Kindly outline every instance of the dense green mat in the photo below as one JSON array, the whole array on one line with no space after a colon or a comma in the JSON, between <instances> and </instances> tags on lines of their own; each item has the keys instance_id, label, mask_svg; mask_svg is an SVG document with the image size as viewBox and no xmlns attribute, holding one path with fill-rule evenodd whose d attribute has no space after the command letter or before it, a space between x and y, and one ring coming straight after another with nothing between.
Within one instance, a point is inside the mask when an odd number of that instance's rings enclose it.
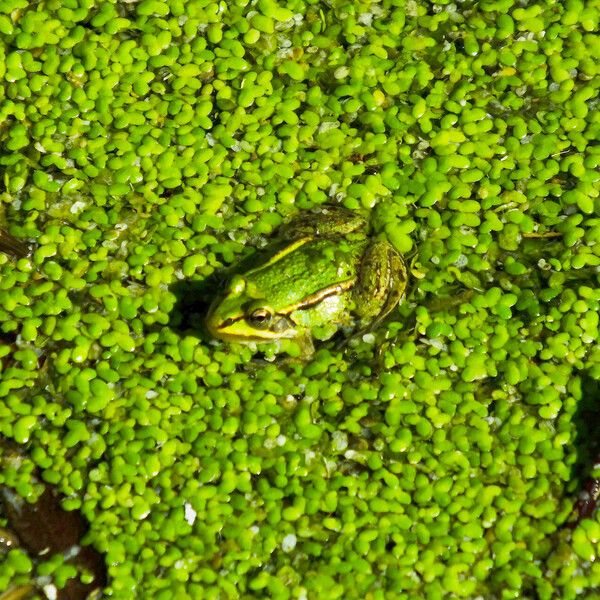
<instances>
[{"instance_id":1,"label":"dense green mat","mask_svg":"<svg viewBox=\"0 0 600 600\"><path fill-rule=\"evenodd\" d=\"M598 336L600 242L598 68L598 1L437 1L191 1L0 0L0 224L35 249L29 260L0 256L0 434L23 446L26 468L0 469L0 482L33 499L42 489L29 476L36 471L91 523L87 541L105 556L109 581L104 597L131 600L270 598L285 599L600 598L600 518L564 528L598 450L600 351ZM265 242L280 222L326 201L369 212L374 229L406 256L412 274L407 298L382 328L342 351L325 342L308 364L282 362L275 346L257 348L211 341L198 325L224 268ZM45 574L58 587L75 571L58 555L37 558L15 548L0 550L0 591Z\"/></svg>"}]
</instances>

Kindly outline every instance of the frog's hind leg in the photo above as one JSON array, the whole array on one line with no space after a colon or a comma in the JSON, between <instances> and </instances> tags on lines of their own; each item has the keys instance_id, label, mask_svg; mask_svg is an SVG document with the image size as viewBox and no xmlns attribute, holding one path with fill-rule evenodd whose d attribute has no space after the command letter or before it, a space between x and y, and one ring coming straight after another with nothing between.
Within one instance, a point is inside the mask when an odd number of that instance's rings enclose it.
<instances>
[{"instance_id":1,"label":"frog's hind leg","mask_svg":"<svg viewBox=\"0 0 600 600\"><path fill-rule=\"evenodd\" d=\"M407 278L407 270L403 259L388 241L376 240L367 247L360 265L357 285L355 289L355 310L360 322L358 335L374 329L382 322L397 305L403 296L406 288Z\"/></svg>"}]
</instances>

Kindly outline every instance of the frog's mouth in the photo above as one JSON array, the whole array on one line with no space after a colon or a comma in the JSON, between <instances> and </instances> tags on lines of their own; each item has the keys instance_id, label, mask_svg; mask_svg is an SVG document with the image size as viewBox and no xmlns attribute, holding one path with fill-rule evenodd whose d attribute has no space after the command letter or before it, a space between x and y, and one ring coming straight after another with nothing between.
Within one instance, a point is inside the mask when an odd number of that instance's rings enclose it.
<instances>
[{"instance_id":1,"label":"frog's mouth","mask_svg":"<svg viewBox=\"0 0 600 600\"><path fill-rule=\"evenodd\" d=\"M245 314L236 315L219 322L214 320L214 314L209 310L206 321L206 325L209 332L213 337L226 341L241 342L261 342L272 341L284 338L293 338L298 335L297 326L291 318L287 315L273 315L268 327L260 329L249 323Z\"/></svg>"}]
</instances>

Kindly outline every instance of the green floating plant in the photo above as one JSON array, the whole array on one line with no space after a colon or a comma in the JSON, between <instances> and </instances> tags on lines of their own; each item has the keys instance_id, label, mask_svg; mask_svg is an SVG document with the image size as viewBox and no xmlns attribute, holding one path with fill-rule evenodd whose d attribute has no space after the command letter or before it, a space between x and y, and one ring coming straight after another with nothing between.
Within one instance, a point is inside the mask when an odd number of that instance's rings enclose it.
<instances>
[{"instance_id":1,"label":"green floating plant","mask_svg":"<svg viewBox=\"0 0 600 600\"><path fill-rule=\"evenodd\" d=\"M31 469L2 469L0 481L22 496L34 496L33 469L91 524L86 539L103 556L108 569L107 598L475 598L563 598L592 597L600 578L598 514L575 523L572 507L596 457L600 366L598 339L600 224L598 128L598 6L592 1L484 1L468 7L453 2L166 1L121 2L0 0L0 225L32 251L0 254L0 434L23 447ZM375 238L386 239L406 258L409 280L406 298L381 327L338 350L333 342L318 342L310 362L282 362L276 347L232 345L211 339L201 326L207 309L231 267L265 245L281 223L327 202L369 215ZM63 560L40 561L23 549L0 547L0 589L14 593L42 577L60 592L74 574Z\"/></svg>"}]
</instances>

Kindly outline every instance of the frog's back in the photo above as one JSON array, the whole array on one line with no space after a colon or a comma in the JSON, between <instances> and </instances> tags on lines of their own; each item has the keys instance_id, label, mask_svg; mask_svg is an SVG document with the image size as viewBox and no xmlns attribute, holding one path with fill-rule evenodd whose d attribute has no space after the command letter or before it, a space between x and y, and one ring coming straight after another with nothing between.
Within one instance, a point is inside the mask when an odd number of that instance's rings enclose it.
<instances>
[{"instance_id":1,"label":"frog's back","mask_svg":"<svg viewBox=\"0 0 600 600\"><path fill-rule=\"evenodd\" d=\"M364 238L350 240L346 237L336 236L325 238L309 238L293 241L279 253L275 262L262 265L247 273L248 280L266 293L265 297L274 308L299 304L323 290L341 284L352 285L356 276L357 266L368 242Z\"/></svg>"}]
</instances>

